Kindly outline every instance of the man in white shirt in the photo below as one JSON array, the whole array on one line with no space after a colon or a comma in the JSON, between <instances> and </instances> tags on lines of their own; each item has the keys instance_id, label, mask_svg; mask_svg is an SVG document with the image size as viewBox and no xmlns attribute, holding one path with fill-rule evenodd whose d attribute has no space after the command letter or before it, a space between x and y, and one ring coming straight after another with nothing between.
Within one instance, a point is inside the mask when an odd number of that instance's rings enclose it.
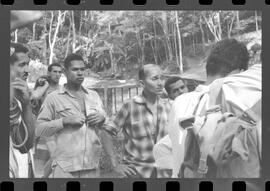
<instances>
[{"instance_id":1,"label":"man in white shirt","mask_svg":"<svg viewBox=\"0 0 270 191\"><path fill-rule=\"evenodd\" d=\"M176 98L172 106L169 118L168 126L170 139L165 145L162 139L154 146L154 154L157 167L162 168L167 168L172 169L172 177L177 177L182 163L184 159L186 130L181 127L179 123L181 120L192 116L203 116L207 109L209 97L208 94L210 84L215 80L227 76L231 74L238 73L242 70L246 70L248 66L248 52L246 47L241 43L233 39L224 39L226 40L219 41L213 48L207 60L206 68L207 78L205 85L200 85L192 92L183 94ZM203 122L204 117L197 117L194 126L200 126Z\"/></svg>"}]
</instances>

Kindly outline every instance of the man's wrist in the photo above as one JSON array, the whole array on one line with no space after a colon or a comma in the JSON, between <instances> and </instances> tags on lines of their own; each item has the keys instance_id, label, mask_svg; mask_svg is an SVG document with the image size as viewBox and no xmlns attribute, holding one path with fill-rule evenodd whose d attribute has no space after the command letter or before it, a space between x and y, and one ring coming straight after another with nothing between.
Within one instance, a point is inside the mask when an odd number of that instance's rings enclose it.
<instances>
[{"instance_id":1,"label":"man's wrist","mask_svg":"<svg viewBox=\"0 0 270 191\"><path fill-rule=\"evenodd\" d=\"M25 101L21 102L22 108L23 110L28 109L32 109L31 104L30 98L29 100L23 100Z\"/></svg>"},{"instance_id":2,"label":"man's wrist","mask_svg":"<svg viewBox=\"0 0 270 191\"><path fill-rule=\"evenodd\" d=\"M62 122L62 126L65 127L67 124L67 117L63 117L62 119L61 117Z\"/></svg>"}]
</instances>

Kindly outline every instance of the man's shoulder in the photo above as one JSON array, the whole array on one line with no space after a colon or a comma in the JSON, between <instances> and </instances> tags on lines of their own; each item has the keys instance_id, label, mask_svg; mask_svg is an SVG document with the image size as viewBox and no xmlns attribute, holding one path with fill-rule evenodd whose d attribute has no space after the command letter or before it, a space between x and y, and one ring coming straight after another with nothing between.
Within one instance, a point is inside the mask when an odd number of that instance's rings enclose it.
<instances>
[{"instance_id":1,"label":"man's shoulder","mask_svg":"<svg viewBox=\"0 0 270 191\"><path fill-rule=\"evenodd\" d=\"M191 92L190 92L182 94L175 99L174 102L174 103L181 102L185 102L186 100L195 99L198 97L199 97L205 93L206 92L200 91L193 91Z\"/></svg>"},{"instance_id":2,"label":"man's shoulder","mask_svg":"<svg viewBox=\"0 0 270 191\"><path fill-rule=\"evenodd\" d=\"M231 84L242 83L257 84L259 87L262 80L262 69L261 64L256 64L252 66L247 70L246 71L231 75L224 78L224 84Z\"/></svg>"},{"instance_id":3,"label":"man's shoulder","mask_svg":"<svg viewBox=\"0 0 270 191\"><path fill-rule=\"evenodd\" d=\"M123 101L123 103L121 107L122 110L126 110L127 111L134 107L135 105L135 107L142 104L143 102L143 100L139 97L141 96L136 95L136 96L129 98Z\"/></svg>"},{"instance_id":4,"label":"man's shoulder","mask_svg":"<svg viewBox=\"0 0 270 191\"><path fill-rule=\"evenodd\" d=\"M59 89L62 89L60 88L58 89L57 89L53 91L50 92L47 96L47 97L52 96L57 96L63 91Z\"/></svg>"},{"instance_id":5,"label":"man's shoulder","mask_svg":"<svg viewBox=\"0 0 270 191\"><path fill-rule=\"evenodd\" d=\"M56 90L49 92L51 93L48 93L44 101L44 102L47 101L47 102L52 100L59 99L61 98L61 94L62 90L60 90L61 88Z\"/></svg>"},{"instance_id":6,"label":"man's shoulder","mask_svg":"<svg viewBox=\"0 0 270 191\"><path fill-rule=\"evenodd\" d=\"M88 88L84 88L84 89L88 94L89 96L96 97L100 97L96 90L94 89Z\"/></svg>"},{"instance_id":7,"label":"man's shoulder","mask_svg":"<svg viewBox=\"0 0 270 191\"><path fill-rule=\"evenodd\" d=\"M168 98L160 98L160 103L166 106L169 106L170 108L171 104L170 99Z\"/></svg>"}]
</instances>

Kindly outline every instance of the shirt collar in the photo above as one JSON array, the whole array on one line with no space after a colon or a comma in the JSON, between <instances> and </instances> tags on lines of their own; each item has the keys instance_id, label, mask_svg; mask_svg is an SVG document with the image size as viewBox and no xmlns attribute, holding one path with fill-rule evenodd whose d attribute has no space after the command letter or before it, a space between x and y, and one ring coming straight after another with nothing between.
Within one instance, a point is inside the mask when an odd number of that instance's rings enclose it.
<instances>
[{"instance_id":1,"label":"shirt collar","mask_svg":"<svg viewBox=\"0 0 270 191\"><path fill-rule=\"evenodd\" d=\"M69 96L74 97L76 97L70 93L70 92L66 87L67 84L62 85L64 86L60 86L59 93L62 94L63 94L67 93ZM81 88L82 89L84 93L88 94L88 92L82 85Z\"/></svg>"},{"instance_id":2,"label":"shirt collar","mask_svg":"<svg viewBox=\"0 0 270 191\"><path fill-rule=\"evenodd\" d=\"M146 104L146 99L143 93L143 91L141 94L134 97L134 102L140 104ZM165 99L161 99L159 96L157 97L158 101L159 104L167 101L163 100Z\"/></svg>"},{"instance_id":3,"label":"shirt collar","mask_svg":"<svg viewBox=\"0 0 270 191\"><path fill-rule=\"evenodd\" d=\"M210 86L201 84L197 86L195 90L195 91L202 92L209 92L209 87Z\"/></svg>"}]
</instances>

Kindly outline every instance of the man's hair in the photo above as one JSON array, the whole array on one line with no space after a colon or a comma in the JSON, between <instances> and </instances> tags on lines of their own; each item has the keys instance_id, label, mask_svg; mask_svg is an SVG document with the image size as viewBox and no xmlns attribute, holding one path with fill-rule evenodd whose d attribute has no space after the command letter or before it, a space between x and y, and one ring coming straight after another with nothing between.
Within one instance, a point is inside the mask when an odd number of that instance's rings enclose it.
<instances>
[{"instance_id":1,"label":"man's hair","mask_svg":"<svg viewBox=\"0 0 270 191\"><path fill-rule=\"evenodd\" d=\"M139 68L138 75L139 80L145 80L145 79L147 75L147 71L148 73L149 69L154 67L159 68L159 66L157 65L151 64L148 64L144 65Z\"/></svg>"},{"instance_id":2,"label":"man's hair","mask_svg":"<svg viewBox=\"0 0 270 191\"><path fill-rule=\"evenodd\" d=\"M78 60L83 61L84 63L83 57L81 55L72 53L73 54L68 55L65 59L64 61L64 65L65 69L68 69L70 67L71 63L71 61Z\"/></svg>"},{"instance_id":3,"label":"man's hair","mask_svg":"<svg viewBox=\"0 0 270 191\"><path fill-rule=\"evenodd\" d=\"M238 69L243 70L241 69L245 70L248 68L249 54L247 49L246 46L242 43L234 39L225 39L216 43L212 49L209 56L207 60L206 69L207 75L210 76L220 75L225 76L227 75L234 70Z\"/></svg>"},{"instance_id":4,"label":"man's hair","mask_svg":"<svg viewBox=\"0 0 270 191\"><path fill-rule=\"evenodd\" d=\"M25 54L29 52L28 48L23 45L24 44L16 43L11 43L10 46L11 51L12 49L12 54L10 56L10 64L12 64L17 61L18 58L17 57L16 53L25 53Z\"/></svg>"},{"instance_id":5,"label":"man's hair","mask_svg":"<svg viewBox=\"0 0 270 191\"><path fill-rule=\"evenodd\" d=\"M165 89L168 94L170 93L170 85L180 80L185 84L183 85L186 85L185 80L180 77L176 76L172 76L174 77L171 77L168 79L167 80L165 83Z\"/></svg>"},{"instance_id":6,"label":"man's hair","mask_svg":"<svg viewBox=\"0 0 270 191\"><path fill-rule=\"evenodd\" d=\"M51 72L53 67L60 67L62 70L62 66L58 63L52 63L52 64L48 66L47 71L50 72Z\"/></svg>"}]
</instances>

